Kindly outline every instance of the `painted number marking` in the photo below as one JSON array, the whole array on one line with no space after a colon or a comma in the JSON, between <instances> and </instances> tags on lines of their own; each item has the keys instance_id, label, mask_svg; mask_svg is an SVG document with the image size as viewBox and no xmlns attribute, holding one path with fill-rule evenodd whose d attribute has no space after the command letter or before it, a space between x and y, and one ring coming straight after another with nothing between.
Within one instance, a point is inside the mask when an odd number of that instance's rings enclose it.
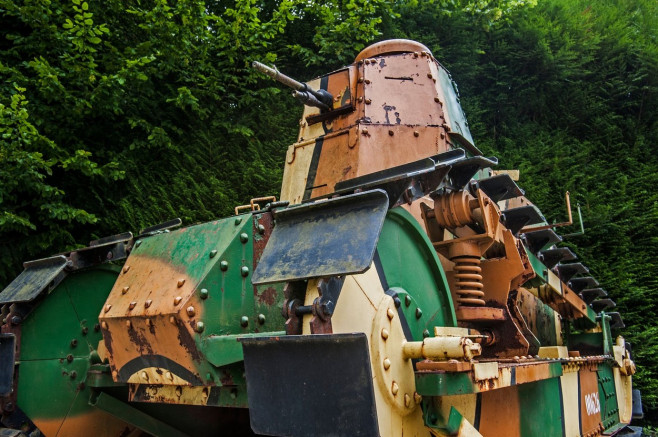
<instances>
[{"instance_id":1,"label":"painted number marking","mask_svg":"<svg viewBox=\"0 0 658 437\"><path fill-rule=\"evenodd\" d=\"M587 415L591 415L596 414L600 412L600 407L599 396L598 391L594 393L586 394L585 398Z\"/></svg>"}]
</instances>

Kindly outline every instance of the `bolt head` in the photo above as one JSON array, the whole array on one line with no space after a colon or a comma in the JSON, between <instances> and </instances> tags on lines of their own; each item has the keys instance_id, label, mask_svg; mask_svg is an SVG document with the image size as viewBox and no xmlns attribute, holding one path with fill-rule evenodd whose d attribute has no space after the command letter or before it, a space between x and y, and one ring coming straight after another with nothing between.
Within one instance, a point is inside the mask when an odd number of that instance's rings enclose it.
<instances>
[{"instance_id":1,"label":"bolt head","mask_svg":"<svg viewBox=\"0 0 658 437\"><path fill-rule=\"evenodd\" d=\"M405 306L409 307L412 302L411 296L410 295L406 295L405 298Z\"/></svg>"},{"instance_id":2,"label":"bolt head","mask_svg":"<svg viewBox=\"0 0 658 437\"><path fill-rule=\"evenodd\" d=\"M414 135L415 137L419 137L419 132L418 131L414 131Z\"/></svg>"},{"instance_id":3,"label":"bolt head","mask_svg":"<svg viewBox=\"0 0 658 437\"><path fill-rule=\"evenodd\" d=\"M257 228L259 233L260 234L264 234L265 232L265 227L261 224L259 224Z\"/></svg>"},{"instance_id":4,"label":"bolt head","mask_svg":"<svg viewBox=\"0 0 658 437\"><path fill-rule=\"evenodd\" d=\"M76 339L72 339L70 343L70 346L73 348L77 347L78 343L78 340Z\"/></svg>"},{"instance_id":5,"label":"bolt head","mask_svg":"<svg viewBox=\"0 0 658 437\"><path fill-rule=\"evenodd\" d=\"M211 258L214 258L217 254L217 250L213 250L209 253L209 257Z\"/></svg>"},{"instance_id":6,"label":"bolt head","mask_svg":"<svg viewBox=\"0 0 658 437\"><path fill-rule=\"evenodd\" d=\"M399 385L394 381L393 380L391 387L391 393L395 396L396 396L399 390Z\"/></svg>"},{"instance_id":7,"label":"bolt head","mask_svg":"<svg viewBox=\"0 0 658 437\"><path fill-rule=\"evenodd\" d=\"M180 304L182 300L182 297L181 296L177 296L174 300L174 305L176 306Z\"/></svg>"},{"instance_id":8,"label":"bolt head","mask_svg":"<svg viewBox=\"0 0 658 437\"><path fill-rule=\"evenodd\" d=\"M204 331L205 327L204 323L200 321L195 324L195 328L196 332L201 333Z\"/></svg>"},{"instance_id":9,"label":"bolt head","mask_svg":"<svg viewBox=\"0 0 658 437\"><path fill-rule=\"evenodd\" d=\"M209 294L208 290L204 288L199 291L200 298L202 299L206 299L208 298Z\"/></svg>"},{"instance_id":10,"label":"bolt head","mask_svg":"<svg viewBox=\"0 0 658 437\"><path fill-rule=\"evenodd\" d=\"M409 407L411 403L411 396L410 398L409 394L405 393L404 398L404 403L405 407Z\"/></svg>"},{"instance_id":11,"label":"bolt head","mask_svg":"<svg viewBox=\"0 0 658 437\"><path fill-rule=\"evenodd\" d=\"M136 301L131 301L133 302L130 302L129 306L129 310L130 310L134 309L136 305Z\"/></svg>"},{"instance_id":12,"label":"bolt head","mask_svg":"<svg viewBox=\"0 0 658 437\"><path fill-rule=\"evenodd\" d=\"M72 371L71 373L70 371L70 378L72 379L76 379L77 377L77 373L76 371Z\"/></svg>"},{"instance_id":13,"label":"bolt head","mask_svg":"<svg viewBox=\"0 0 658 437\"><path fill-rule=\"evenodd\" d=\"M186 310L187 314L189 317L193 317L195 314L195 308L192 306L188 306Z\"/></svg>"},{"instance_id":14,"label":"bolt head","mask_svg":"<svg viewBox=\"0 0 658 437\"><path fill-rule=\"evenodd\" d=\"M222 260L220 263L220 268L222 271L226 271L228 268L228 262L226 260Z\"/></svg>"},{"instance_id":15,"label":"bolt head","mask_svg":"<svg viewBox=\"0 0 658 437\"><path fill-rule=\"evenodd\" d=\"M258 323L262 325L263 324L265 323L266 319L265 315L263 314L259 314L258 317Z\"/></svg>"},{"instance_id":16,"label":"bolt head","mask_svg":"<svg viewBox=\"0 0 658 437\"><path fill-rule=\"evenodd\" d=\"M416 404L420 404L422 400L422 396L420 395L416 392L414 392L413 397L414 397L414 401Z\"/></svg>"},{"instance_id":17,"label":"bolt head","mask_svg":"<svg viewBox=\"0 0 658 437\"><path fill-rule=\"evenodd\" d=\"M101 324L103 330L104 328L106 331L107 327L107 323L104 320Z\"/></svg>"},{"instance_id":18,"label":"bolt head","mask_svg":"<svg viewBox=\"0 0 658 437\"><path fill-rule=\"evenodd\" d=\"M130 270L130 266L128 265L127 265L123 267L123 272L124 274L128 272Z\"/></svg>"},{"instance_id":19,"label":"bolt head","mask_svg":"<svg viewBox=\"0 0 658 437\"><path fill-rule=\"evenodd\" d=\"M248 242L249 238L247 234L245 233L241 233L240 236L240 240L243 244L244 243Z\"/></svg>"},{"instance_id":20,"label":"bolt head","mask_svg":"<svg viewBox=\"0 0 658 437\"><path fill-rule=\"evenodd\" d=\"M186 280L182 278L177 281L177 287L180 288L184 285Z\"/></svg>"},{"instance_id":21,"label":"bolt head","mask_svg":"<svg viewBox=\"0 0 658 437\"><path fill-rule=\"evenodd\" d=\"M241 275L244 277L248 276L249 272L249 267L245 266L242 266L241 269Z\"/></svg>"},{"instance_id":22,"label":"bolt head","mask_svg":"<svg viewBox=\"0 0 658 437\"><path fill-rule=\"evenodd\" d=\"M391 363L390 359L386 358L383 362L383 367L386 371L387 370L391 367Z\"/></svg>"},{"instance_id":23,"label":"bolt head","mask_svg":"<svg viewBox=\"0 0 658 437\"><path fill-rule=\"evenodd\" d=\"M381 335L382 339L387 340L389 336L389 334L388 330L384 329L381 330Z\"/></svg>"},{"instance_id":24,"label":"bolt head","mask_svg":"<svg viewBox=\"0 0 658 437\"><path fill-rule=\"evenodd\" d=\"M124 286L122 289L122 294L124 294L125 295L128 291L130 287L128 286Z\"/></svg>"},{"instance_id":25,"label":"bolt head","mask_svg":"<svg viewBox=\"0 0 658 437\"><path fill-rule=\"evenodd\" d=\"M395 313L390 307L387 311L387 316L391 321L394 318L395 314Z\"/></svg>"},{"instance_id":26,"label":"bolt head","mask_svg":"<svg viewBox=\"0 0 658 437\"><path fill-rule=\"evenodd\" d=\"M236 218L234 222L234 223L236 226L240 224L242 222L242 218L240 217L236 217Z\"/></svg>"},{"instance_id":27,"label":"bolt head","mask_svg":"<svg viewBox=\"0 0 658 437\"><path fill-rule=\"evenodd\" d=\"M66 359L68 362L72 362L74 358L72 354L68 354L66 358Z\"/></svg>"},{"instance_id":28,"label":"bolt head","mask_svg":"<svg viewBox=\"0 0 658 437\"><path fill-rule=\"evenodd\" d=\"M112 305L111 304L107 304L104 309L105 314L106 313L109 312L112 307Z\"/></svg>"},{"instance_id":29,"label":"bolt head","mask_svg":"<svg viewBox=\"0 0 658 437\"><path fill-rule=\"evenodd\" d=\"M417 308L415 312L415 315L417 319L420 319L422 316L422 310L419 308Z\"/></svg>"},{"instance_id":30,"label":"bolt head","mask_svg":"<svg viewBox=\"0 0 658 437\"><path fill-rule=\"evenodd\" d=\"M240 320L240 323L242 327L247 327L249 323L249 320L247 316L242 316Z\"/></svg>"},{"instance_id":31,"label":"bolt head","mask_svg":"<svg viewBox=\"0 0 658 437\"><path fill-rule=\"evenodd\" d=\"M429 330L425 329L427 330L424 330L422 334L424 338L428 338L430 335L430 334Z\"/></svg>"},{"instance_id":32,"label":"bolt head","mask_svg":"<svg viewBox=\"0 0 658 437\"><path fill-rule=\"evenodd\" d=\"M11 319L11 323L15 325L17 325L21 323L22 319L20 316L13 316Z\"/></svg>"},{"instance_id":33,"label":"bolt head","mask_svg":"<svg viewBox=\"0 0 658 437\"><path fill-rule=\"evenodd\" d=\"M152 300L150 299L149 299L145 301L144 306L145 308L149 308L152 304Z\"/></svg>"}]
</instances>

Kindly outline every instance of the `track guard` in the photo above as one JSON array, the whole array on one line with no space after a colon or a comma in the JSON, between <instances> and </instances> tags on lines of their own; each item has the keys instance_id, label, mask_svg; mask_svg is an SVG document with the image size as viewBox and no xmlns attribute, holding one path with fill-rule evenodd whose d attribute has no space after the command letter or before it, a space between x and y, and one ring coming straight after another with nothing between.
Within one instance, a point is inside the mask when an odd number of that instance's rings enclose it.
<instances>
[{"instance_id":1,"label":"track guard","mask_svg":"<svg viewBox=\"0 0 658 437\"><path fill-rule=\"evenodd\" d=\"M327 277L361 273L370 267L389 204L387 193L379 189L323 201L307 204L275 212L275 226L252 277L252 283L256 285L279 282L287 282L307 279L315 277Z\"/></svg>"},{"instance_id":2,"label":"track guard","mask_svg":"<svg viewBox=\"0 0 658 437\"><path fill-rule=\"evenodd\" d=\"M378 436L379 434L367 337L362 333L323 335L296 335L276 337L242 338L247 386L252 431L259 434L285 436Z\"/></svg>"}]
</instances>

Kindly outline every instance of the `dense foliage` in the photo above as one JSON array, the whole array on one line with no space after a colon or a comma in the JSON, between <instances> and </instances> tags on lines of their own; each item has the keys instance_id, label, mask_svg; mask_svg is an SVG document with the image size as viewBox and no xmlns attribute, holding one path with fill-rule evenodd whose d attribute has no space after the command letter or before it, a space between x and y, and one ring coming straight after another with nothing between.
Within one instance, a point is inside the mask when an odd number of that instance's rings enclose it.
<instances>
[{"instance_id":1,"label":"dense foliage","mask_svg":"<svg viewBox=\"0 0 658 437\"><path fill-rule=\"evenodd\" d=\"M403 37L423 41L454 74L476 143L486 153L498 156L504 168L520 168L522 185L551 221L564 219L563 193L567 189L582 207L586 234L567 240L616 301L628 327L623 334L632 341L639 370L636 380L649 407L658 410L658 364L652 359L658 350L658 324L654 322L657 261L652 256L658 242L658 74L658 7L653 0L546 0L540 1L422 0L394 3L378 0L333 0L320 3L297 0L171 1L0 0L0 286L6 285L21 269L20 262L69 249L94 238L145 227L176 216L189 223L229 214L233 207L256 195L277 194L286 146L294 140L300 109L285 93L248 68L252 59L275 64L283 71L305 79L348 62L367 44L380 38Z\"/></svg>"}]
</instances>

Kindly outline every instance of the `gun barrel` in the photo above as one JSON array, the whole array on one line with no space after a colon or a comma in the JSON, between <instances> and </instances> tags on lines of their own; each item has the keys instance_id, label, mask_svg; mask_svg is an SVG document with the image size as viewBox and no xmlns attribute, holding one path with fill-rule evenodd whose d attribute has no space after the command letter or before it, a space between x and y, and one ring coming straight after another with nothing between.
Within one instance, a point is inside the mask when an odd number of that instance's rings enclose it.
<instances>
[{"instance_id":1,"label":"gun barrel","mask_svg":"<svg viewBox=\"0 0 658 437\"><path fill-rule=\"evenodd\" d=\"M290 88L297 91L304 91L307 89L306 85L299 82L295 80L290 77L283 74L278 71L259 62L255 61L252 63L252 67L267 75L273 79Z\"/></svg>"}]
</instances>

